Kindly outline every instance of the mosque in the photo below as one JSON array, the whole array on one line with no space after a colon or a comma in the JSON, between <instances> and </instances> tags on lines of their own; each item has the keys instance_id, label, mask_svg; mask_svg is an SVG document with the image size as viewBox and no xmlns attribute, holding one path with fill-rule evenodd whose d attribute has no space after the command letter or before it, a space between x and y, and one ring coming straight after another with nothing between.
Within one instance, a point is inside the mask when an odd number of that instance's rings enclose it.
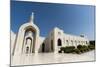
<instances>
[{"instance_id":1,"label":"mosque","mask_svg":"<svg viewBox=\"0 0 100 67\"><path fill-rule=\"evenodd\" d=\"M25 54L29 54L36 53L34 54L38 53L49 52L58 53L58 51L59 51L61 47L68 46L73 46L77 47L77 45L88 45L89 43L89 42L88 38L83 35L77 36L64 33L64 32L63 30L58 28L59 27L56 27L52 30L50 32L47 37L44 37L40 36L40 31L38 27L34 22L34 14L33 12L30 18L29 22L26 23L20 26L18 33L16 35L12 30L11 33L11 55L16 55Z\"/></svg>"}]
</instances>

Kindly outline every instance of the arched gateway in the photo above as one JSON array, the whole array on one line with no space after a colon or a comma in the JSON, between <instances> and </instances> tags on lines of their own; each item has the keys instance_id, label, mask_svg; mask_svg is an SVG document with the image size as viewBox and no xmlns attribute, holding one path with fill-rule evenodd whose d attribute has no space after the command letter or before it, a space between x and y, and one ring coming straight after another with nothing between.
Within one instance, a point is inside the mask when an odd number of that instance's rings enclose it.
<instances>
[{"instance_id":1,"label":"arched gateway","mask_svg":"<svg viewBox=\"0 0 100 67\"><path fill-rule=\"evenodd\" d=\"M19 30L18 32L17 39L15 44L16 48L14 51L15 54L28 53L34 53L38 52L38 47L39 33L39 29L34 23L34 19L33 12L29 22L22 25Z\"/></svg>"}]
</instances>

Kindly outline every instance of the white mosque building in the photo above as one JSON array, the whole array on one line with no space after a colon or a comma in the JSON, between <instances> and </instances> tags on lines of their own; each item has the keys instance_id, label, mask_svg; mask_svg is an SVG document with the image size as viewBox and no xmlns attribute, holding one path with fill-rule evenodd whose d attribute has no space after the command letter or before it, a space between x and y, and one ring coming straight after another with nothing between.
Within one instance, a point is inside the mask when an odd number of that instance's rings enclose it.
<instances>
[{"instance_id":1,"label":"white mosque building","mask_svg":"<svg viewBox=\"0 0 100 67\"><path fill-rule=\"evenodd\" d=\"M34 13L32 13L30 20L30 21L22 25L21 26L19 29L18 33L16 34L12 32L14 31L11 31L11 55L15 55L26 54L36 53L47 52L59 53L58 52L60 49L60 47L69 46L73 46L77 47L77 45L87 45L89 44L89 40L83 35L79 36L71 35L64 33L64 32L63 30L58 28L59 27L56 27L49 33L47 37L41 37L40 35L40 31L37 25L35 25L34 20Z\"/></svg>"}]
</instances>

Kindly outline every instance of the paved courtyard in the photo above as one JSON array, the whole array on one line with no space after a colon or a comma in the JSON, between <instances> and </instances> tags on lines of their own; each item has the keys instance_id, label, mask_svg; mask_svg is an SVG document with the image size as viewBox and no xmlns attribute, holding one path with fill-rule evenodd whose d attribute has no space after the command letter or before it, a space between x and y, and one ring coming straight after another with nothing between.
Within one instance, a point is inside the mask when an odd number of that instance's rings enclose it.
<instances>
[{"instance_id":1,"label":"paved courtyard","mask_svg":"<svg viewBox=\"0 0 100 67\"><path fill-rule=\"evenodd\" d=\"M65 63L69 62L73 62L86 61L94 61L95 59L95 51L94 50L86 53L80 54L67 54L61 53L61 54L47 53L42 53L36 54L26 55L16 56L11 58L11 63L12 67L14 65L28 65L41 64L57 63L63 63L67 62Z\"/></svg>"}]
</instances>

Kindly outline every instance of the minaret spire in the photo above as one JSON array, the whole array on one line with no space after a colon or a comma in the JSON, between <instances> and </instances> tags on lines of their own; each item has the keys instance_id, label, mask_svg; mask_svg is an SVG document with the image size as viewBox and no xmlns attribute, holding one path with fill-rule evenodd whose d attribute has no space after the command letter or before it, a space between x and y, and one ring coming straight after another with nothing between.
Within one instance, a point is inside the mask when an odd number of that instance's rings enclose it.
<instances>
[{"instance_id":1,"label":"minaret spire","mask_svg":"<svg viewBox=\"0 0 100 67\"><path fill-rule=\"evenodd\" d=\"M34 23L34 13L33 11L30 17L30 23Z\"/></svg>"}]
</instances>

